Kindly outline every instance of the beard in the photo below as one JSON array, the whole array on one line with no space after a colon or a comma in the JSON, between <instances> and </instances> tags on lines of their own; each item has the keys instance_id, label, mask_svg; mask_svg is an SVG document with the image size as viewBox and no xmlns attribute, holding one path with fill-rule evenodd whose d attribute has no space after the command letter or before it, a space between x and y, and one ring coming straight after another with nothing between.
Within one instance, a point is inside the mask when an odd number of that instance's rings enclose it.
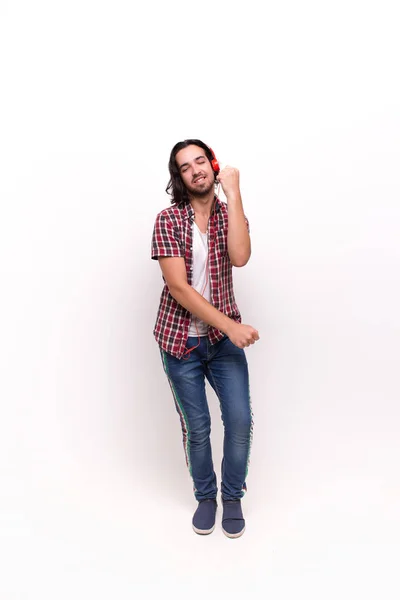
<instances>
[{"instance_id":1,"label":"beard","mask_svg":"<svg viewBox=\"0 0 400 600\"><path fill-rule=\"evenodd\" d=\"M205 182L204 187L197 187L187 186L188 194L195 198L201 198L207 196L211 190L214 186L215 182L213 181L209 183Z\"/></svg>"}]
</instances>

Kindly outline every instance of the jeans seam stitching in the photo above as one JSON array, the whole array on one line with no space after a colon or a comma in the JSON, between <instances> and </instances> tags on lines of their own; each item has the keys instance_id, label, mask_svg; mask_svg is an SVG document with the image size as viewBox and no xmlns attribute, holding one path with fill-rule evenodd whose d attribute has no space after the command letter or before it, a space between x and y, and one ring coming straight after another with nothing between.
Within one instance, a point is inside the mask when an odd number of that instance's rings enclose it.
<instances>
[{"instance_id":1,"label":"jeans seam stitching","mask_svg":"<svg viewBox=\"0 0 400 600\"><path fill-rule=\"evenodd\" d=\"M179 400L179 397L176 391L172 380L170 376L164 350L162 350L162 361L167 378L171 388L172 393L175 403L181 411L186 426L187 434L187 448L184 447L189 472L193 480L192 467L190 453L191 442L190 437L190 428L188 418L184 409Z\"/></svg>"}]
</instances>

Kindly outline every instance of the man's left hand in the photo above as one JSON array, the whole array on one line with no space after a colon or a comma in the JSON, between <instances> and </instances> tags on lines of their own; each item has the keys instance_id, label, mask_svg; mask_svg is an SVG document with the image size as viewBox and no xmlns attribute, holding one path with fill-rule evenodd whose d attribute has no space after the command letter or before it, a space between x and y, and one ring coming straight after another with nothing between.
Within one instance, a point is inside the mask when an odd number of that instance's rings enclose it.
<instances>
[{"instance_id":1,"label":"man's left hand","mask_svg":"<svg viewBox=\"0 0 400 600\"><path fill-rule=\"evenodd\" d=\"M227 166L221 170L217 177L217 181L220 182L225 195L227 196L237 194L240 192L239 183L239 170L233 167Z\"/></svg>"}]
</instances>

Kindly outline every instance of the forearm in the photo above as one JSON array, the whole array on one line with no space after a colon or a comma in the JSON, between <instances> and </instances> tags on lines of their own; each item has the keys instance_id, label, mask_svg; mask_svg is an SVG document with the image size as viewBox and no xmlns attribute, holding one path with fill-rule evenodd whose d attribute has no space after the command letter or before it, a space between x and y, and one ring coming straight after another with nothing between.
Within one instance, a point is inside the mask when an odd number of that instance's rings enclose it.
<instances>
[{"instance_id":1,"label":"forearm","mask_svg":"<svg viewBox=\"0 0 400 600\"><path fill-rule=\"evenodd\" d=\"M251 244L242 204L240 191L227 196L228 214L228 225L227 244L229 257L233 265L240 267L245 265L249 260L251 252Z\"/></svg>"},{"instance_id":2,"label":"forearm","mask_svg":"<svg viewBox=\"0 0 400 600\"><path fill-rule=\"evenodd\" d=\"M169 289L170 293L176 301L193 315L212 326L227 334L231 327L234 321L217 309L211 304L192 287L188 283L183 284Z\"/></svg>"}]
</instances>

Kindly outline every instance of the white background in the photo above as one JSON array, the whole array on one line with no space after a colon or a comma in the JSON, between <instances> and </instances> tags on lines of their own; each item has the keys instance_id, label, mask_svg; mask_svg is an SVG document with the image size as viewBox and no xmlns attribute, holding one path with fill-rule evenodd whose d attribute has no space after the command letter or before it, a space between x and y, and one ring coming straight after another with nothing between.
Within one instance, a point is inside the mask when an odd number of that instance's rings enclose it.
<instances>
[{"instance_id":1,"label":"white background","mask_svg":"<svg viewBox=\"0 0 400 600\"><path fill-rule=\"evenodd\" d=\"M2 599L139 598L172 594L176 597L271 597L354 598L364 596L398 599L399 586L396 574L400 556L399 399L400 283L399 208L399 37L394 2L208 2L171 1L163 4L115 1L23 2L0 2L1 106L1 250L0 595ZM179 422L152 333L162 284L159 266L149 258L154 216L170 203L166 194L168 153L177 141L196 136L212 146L221 162L240 168L243 202L251 227L253 254L248 266L234 272L236 296L245 322L257 327L262 339L248 351L255 426L247 495L243 501L247 530L242 538L230 541L221 532L219 510L216 531L210 536L196 536L190 526L196 504L184 459ZM215 466L219 477L223 429L215 396L209 393Z\"/></svg>"}]
</instances>

